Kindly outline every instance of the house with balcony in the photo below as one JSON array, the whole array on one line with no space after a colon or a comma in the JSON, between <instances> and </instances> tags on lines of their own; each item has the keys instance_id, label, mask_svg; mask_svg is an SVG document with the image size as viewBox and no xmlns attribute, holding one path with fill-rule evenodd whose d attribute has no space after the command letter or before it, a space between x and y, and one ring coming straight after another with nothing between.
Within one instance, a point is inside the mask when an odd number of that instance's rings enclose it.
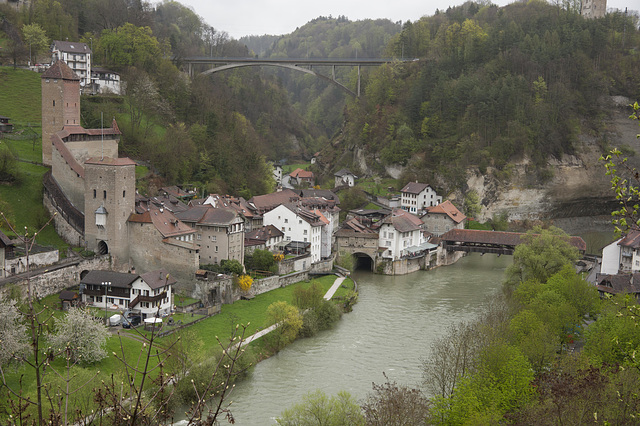
<instances>
[{"instance_id":1,"label":"house with balcony","mask_svg":"<svg viewBox=\"0 0 640 426\"><path fill-rule=\"evenodd\" d=\"M602 251L602 260L600 273L604 274L613 275L620 273L634 273L640 271L640 230L636 229L632 229L626 235L604 247Z\"/></svg>"},{"instance_id":2,"label":"house with balcony","mask_svg":"<svg viewBox=\"0 0 640 426\"><path fill-rule=\"evenodd\" d=\"M401 197L400 204L401 208L415 214L421 213L429 207L439 205L442 201L442 197L437 195L436 191L428 184L416 182L408 182L401 190Z\"/></svg>"},{"instance_id":3,"label":"house with balcony","mask_svg":"<svg viewBox=\"0 0 640 426\"><path fill-rule=\"evenodd\" d=\"M373 228L378 230L378 244L382 253L381 257L392 260L396 260L410 254L409 251L410 248L419 246L424 242L423 223L418 217L402 209L393 209L390 215L375 224Z\"/></svg>"},{"instance_id":4,"label":"house with balcony","mask_svg":"<svg viewBox=\"0 0 640 426\"><path fill-rule=\"evenodd\" d=\"M51 46L51 65L55 64L58 60L64 61L79 78L81 90L88 89L92 82L92 64L91 60L92 52L88 45L85 43L54 40Z\"/></svg>"},{"instance_id":5,"label":"house with balcony","mask_svg":"<svg viewBox=\"0 0 640 426\"><path fill-rule=\"evenodd\" d=\"M148 317L159 316L170 313L172 304L172 287L176 282L165 269L161 269L140 275L132 273L124 273L112 271L95 270L89 272L81 279L80 286L82 297L82 302L87 305L113 312L121 312L128 311L141 315L143 319Z\"/></svg>"},{"instance_id":6,"label":"house with balcony","mask_svg":"<svg viewBox=\"0 0 640 426\"><path fill-rule=\"evenodd\" d=\"M100 93L101 94L112 94L121 95L121 78L119 73L102 67L92 67L90 71L91 79L91 93L94 94Z\"/></svg>"}]
</instances>

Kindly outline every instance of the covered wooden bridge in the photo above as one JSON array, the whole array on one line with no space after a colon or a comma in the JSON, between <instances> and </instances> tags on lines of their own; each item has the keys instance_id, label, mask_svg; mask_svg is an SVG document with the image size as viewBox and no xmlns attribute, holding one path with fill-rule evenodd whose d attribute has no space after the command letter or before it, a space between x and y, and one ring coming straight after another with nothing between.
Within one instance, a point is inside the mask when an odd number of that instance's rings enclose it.
<instances>
[{"instance_id":1,"label":"covered wooden bridge","mask_svg":"<svg viewBox=\"0 0 640 426\"><path fill-rule=\"evenodd\" d=\"M440 237L442 246L449 251L457 251L487 253L512 255L517 245L523 242L522 236L528 235L524 233L493 231L475 230L459 229L452 229ZM573 236L569 238L569 243L578 249L582 255L586 252L586 242L580 237Z\"/></svg>"}]
</instances>

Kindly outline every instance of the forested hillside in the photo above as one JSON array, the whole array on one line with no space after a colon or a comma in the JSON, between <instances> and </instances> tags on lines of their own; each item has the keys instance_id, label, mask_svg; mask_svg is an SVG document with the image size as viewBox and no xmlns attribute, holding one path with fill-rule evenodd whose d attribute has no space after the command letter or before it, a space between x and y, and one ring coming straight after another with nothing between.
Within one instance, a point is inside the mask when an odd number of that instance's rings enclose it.
<instances>
[{"instance_id":1,"label":"forested hillside","mask_svg":"<svg viewBox=\"0 0 640 426\"><path fill-rule=\"evenodd\" d=\"M514 3L502 8L469 3L404 25L402 30L388 45L387 55L417 57L420 61L388 64L369 73L364 85L365 96L349 103L343 137L335 150L325 152L326 162L349 164L353 159L349 153L356 148L364 151L370 160L369 167L383 174L385 166L397 164L406 165L404 178L431 181L438 174L447 190L462 184L466 168L476 165L483 174L490 165L502 171L510 161L527 156L533 161L532 171L543 181L553 174L546 166L548 158L574 153L579 147L579 134L600 135L602 148L606 148L604 120L611 109L610 95L621 95L636 100L640 95L640 39L637 16L613 12L602 19L586 20L575 11L563 9L541 1L531 1L527 3Z\"/></svg>"},{"instance_id":2,"label":"forested hillside","mask_svg":"<svg viewBox=\"0 0 640 426\"><path fill-rule=\"evenodd\" d=\"M167 183L191 183L208 191L227 192L247 196L266 192L274 188L267 161L307 159L319 149L327 183L336 169L349 166L360 175L384 175L390 166L402 166L402 180L417 179L436 183L445 192L462 185L468 167L507 173L511 162L530 157L532 174L539 183L553 177L546 160L580 151L580 134L597 137L603 151L607 148L606 120L612 95L640 98L640 64L638 20L634 14L612 13L601 19L587 21L575 11L537 0L500 7L470 2L403 25L386 20L351 21L345 17L319 17L286 36L253 36L233 41L223 29L214 29L191 10L172 0L156 4L139 1L111 0L36 0L19 10L6 4L0 5L0 64L26 65L31 47L32 62L46 60L51 39L81 40L92 47L95 63L119 71L127 87L122 96L83 99L83 121L87 127L98 127L101 114L116 117L123 133L122 154L148 161ZM374 68L361 68L363 97L352 98L328 82L288 70L247 68L191 78L181 71L182 58L192 55L286 57L381 57L415 59ZM355 89L357 69L337 68L337 80ZM316 70L330 76L331 70Z\"/></svg>"}]
</instances>

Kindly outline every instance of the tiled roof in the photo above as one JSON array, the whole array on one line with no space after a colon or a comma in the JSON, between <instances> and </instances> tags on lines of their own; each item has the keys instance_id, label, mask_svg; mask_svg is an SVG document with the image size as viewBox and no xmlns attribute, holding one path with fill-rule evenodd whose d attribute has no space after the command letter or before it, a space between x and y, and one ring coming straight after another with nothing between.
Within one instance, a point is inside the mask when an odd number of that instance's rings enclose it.
<instances>
[{"instance_id":1,"label":"tiled roof","mask_svg":"<svg viewBox=\"0 0 640 426\"><path fill-rule=\"evenodd\" d=\"M284 233L273 225L268 225L256 229L252 231L245 234L245 239L259 240L264 242L271 238L284 237Z\"/></svg>"},{"instance_id":2,"label":"tiled roof","mask_svg":"<svg viewBox=\"0 0 640 426\"><path fill-rule=\"evenodd\" d=\"M231 224L235 221L238 216L237 212L233 209L229 208L218 208L208 207L204 215L198 223L203 225L220 226L227 226Z\"/></svg>"},{"instance_id":3,"label":"tiled roof","mask_svg":"<svg viewBox=\"0 0 640 426\"><path fill-rule=\"evenodd\" d=\"M423 222L416 216L404 210L400 209L393 209L392 214L388 216L377 224L391 224L397 231L402 232L408 232L418 230L423 227Z\"/></svg>"},{"instance_id":4,"label":"tiled roof","mask_svg":"<svg viewBox=\"0 0 640 426\"><path fill-rule=\"evenodd\" d=\"M13 244L9 238L1 231L0 232L0 246L5 247L12 245L14 245Z\"/></svg>"},{"instance_id":5,"label":"tiled roof","mask_svg":"<svg viewBox=\"0 0 640 426\"><path fill-rule=\"evenodd\" d=\"M618 245L635 249L640 248L640 231L634 229L629 231L629 233L621 239L618 243Z\"/></svg>"},{"instance_id":6,"label":"tiled roof","mask_svg":"<svg viewBox=\"0 0 640 426\"><path fill-rule=\"evenodd\" d=\"M133 214L128 218L129 222L140 223L152 223L164 238L171 237L175 237L183 235L187 235L195 233L193 229L179 220L176 216L167 209L159 208L152 204L150 204L148 210L141 214Z\"/></svg>"},{"instance_id":7,"label":"tiled roof","mask_svg":"<svg viewBox=\"0 0 640 426\"><path fill-rule=\"evenodd\" d=\"M466 216L459 211L451 201L447 200L435 206L428 207L426 215L433 214L443 214L447 215L450 219L456 223L459 223L466 219Z\"/></svg>"},{"instance_id":8,"label":"tiled roof","mask_svg":"<svg viewBox=\"0 0 640 426\"><path fill-rule=\"evenodd\" d=\"M301 198L322 198L334 201L338 204L341 203L337 194L330 190L324 189L300 189L299 192Z\"/></svg>"},{"instance_id":9,"label":"tiled roof","mask_svg":"<svg viewBox=\"0 0 640 426\"><path fill-rule=\"evenodd\" d=\"M614 275L598 274L596 276L596 288L600 291L612 294L627 294L632 293L636 294L640 293L640 273L635 273L633 274L618 274Z\"/></svg>"},{"instance_id":10,"label":"tiled roof","mask_svg":"<svg viewBox=\"0 0 640 426\"><path fill-rule=\"evenodd\" d=\"M281 191L269 194L261 195L252 197L249 201L260 212L268 211L280 205L297 201L301 198L297 193L289 189L285 189Z\"/></svg>"},{"instance_id":11,"label":"tiled roof","mask_svg":"<svg viewBox=\"0 0 640 426\"><path fill-rule=\"evenodd\" d=\"M79 81L80 79L70 67L62 60L58 60L43 73L41 77L43 79L56 79L71 80L75 80Z\"/></svg>"},{"instance_id":12,"label":"tiled roof","mask_svg":"<svg viewBox=\"0 0 640 426\"><path fill-rule=\"evenodd\" d=\"M88 273L81 281L82 284L100 285L107 282L111 283L111 286L116 287L130 288L133 282L140 276L136 274L122 273L113 271L99 270L93 270Z\"/></svg>"},{"instance_id":13,"label":"tiled roof","mask_svg":"<svg viewBox=\"0 0 640 426\"><path fill-rule=\"evenodd\" d=\"M141 277L147 284L151 289L156 289L161 288L167 285L172 285L177 282L169 273L169 272L163 269L159 269L161 270L152 271L142 274Z\"/></svg>"},{"instance_id":14,"label":"tiled roof","mask_svg":"<svg viewBox=\"0 0 640 426\"><path fill-rule=\"evenodd\" d=\"M352 172L347 169L342 169L335 173L334 172L334 176L341 177L349 175L353 175L355 178L355 176Z\"/></svg>"},{"instance_id":15,"label":"tiled roof","mask_svg":"<svg viewBox=\"0 0 640 426\"><path fill-rule=\"evenodd\" d=\"M404 188L402 188L401 192L405 193L418 194L423 191L430 186L427 184L415 182L410 182L406 184Z\"/></svg>"},{"instance_id":16,"label":"tiled roof","mask_svg":"<svg viewBox=\"0 0 640 426\"><path fill-rule=\"evenodd\" d=\"M452 229L444 234L440 237L442 241L449 241L488 244L500 245L515 246L523 242L522 237L528 234L523 233L494 231L458 229ZM573 236L568 239L569 243L581 251L586 251L586 242L580 237Z\"/></svg>"},{"instance_id":17,"label":"tiled roof","mask_svg":"<svg viewBox=\"0 0 640 426\"><path fill-rule=\"evenodd\" d=\"M54 40L52 46L63 52L72 53L93 53L89 47L86 43Z\"/></svg>"},{"instance_id":18,"label":"tiled roof","mask_svg":"<svg viewBox=\"0 0 640 426\"><path fill-rule=\"evenodd\" d=\"M292 203L282 205L294 213L303 220L313 226L319 226L323 224L322 220L317 214L302 207L300 207Z\"/></svg>"},{"instance_id":19,"label":"tiled roof","mask_svg":"<svg viewBox=\"0 0 640 426\"><path fill-rule=\"evenodd\" d=\"M298 168L289 174L291 175L289 176L296 178L309 179L313 179L314 175L313 172L301 169L302 168Z\"/></svg>"}]
</instances>

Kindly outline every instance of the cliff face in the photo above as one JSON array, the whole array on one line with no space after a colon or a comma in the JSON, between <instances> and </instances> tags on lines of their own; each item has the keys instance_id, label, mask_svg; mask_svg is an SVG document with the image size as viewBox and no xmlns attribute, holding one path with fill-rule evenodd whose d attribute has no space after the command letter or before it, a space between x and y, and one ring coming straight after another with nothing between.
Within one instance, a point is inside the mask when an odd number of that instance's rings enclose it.
<instances>
[{"instance_id":1,"label":"cliff face","mask_svg":"<svg viewBox=\"0 0 640 426\"><path fill-rule=\"evenodd\" d=\"M488 169L484 176L476 170L468 170L467 185L478 193L482 202L482 211L478 219L482 221L501 213L507 213L511 220L534 219L555 219L571 217L609 215L611 211L618 206L612 191L609 177L605 175L604 163L598 159L602 156L602 148L597 137L583 135L576 149L576 155L566 155L560 159L552 158L547 162L553 176L544 184L536 183L527 172L529 161L525 159L512 164L508 173L509 178L501 181L495 178L497 170ZM607 145L611 148L624 146L637 153L640 152L640 141L636 136L640 131L638 123L629 119L629 110L624 108L616 108L609 122L606 135ZM640 157L631 155L628 163L634 167L640 168Z\"/></svg>"}]
</instances>

